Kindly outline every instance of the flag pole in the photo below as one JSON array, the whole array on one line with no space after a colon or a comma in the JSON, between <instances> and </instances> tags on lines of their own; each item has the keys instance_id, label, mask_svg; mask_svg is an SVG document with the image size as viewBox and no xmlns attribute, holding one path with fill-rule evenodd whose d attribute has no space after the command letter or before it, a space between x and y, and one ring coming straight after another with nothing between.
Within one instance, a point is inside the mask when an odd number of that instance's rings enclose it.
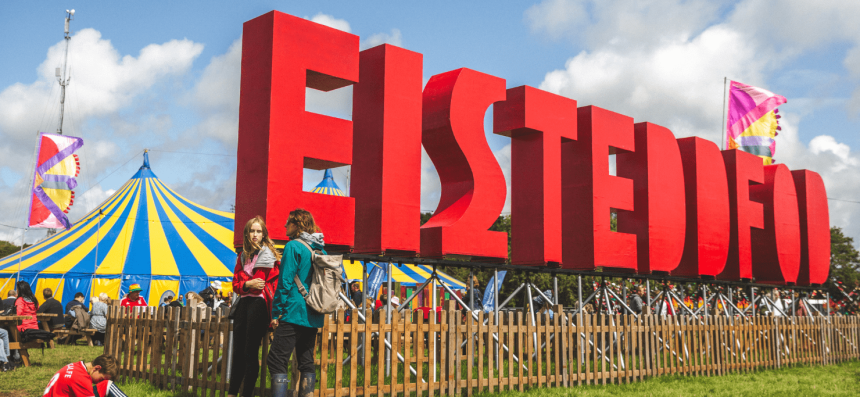
<instances>
[{"instance_id":1,"label":"flag pole","mask_svg":"<svg viewBox=\"0 0 860 397\"><path fill-rule=\"evenodd\" d=\"M722 123L721 142L722 150L726 150L725 144L726 140L725 136L726 120L725 121L726 115L726 96L727 88L726 90L727 82L727 77L724 77L724 88L723 105L723 109L721 117Z\"/></svg>"}]
</instances>

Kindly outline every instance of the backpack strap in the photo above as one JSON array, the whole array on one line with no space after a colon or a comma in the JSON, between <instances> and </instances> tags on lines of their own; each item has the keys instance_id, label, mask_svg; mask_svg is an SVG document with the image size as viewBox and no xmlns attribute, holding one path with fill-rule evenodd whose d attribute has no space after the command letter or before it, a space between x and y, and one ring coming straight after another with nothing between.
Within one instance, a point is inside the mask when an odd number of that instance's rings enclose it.
<instances>
[{"instance_id":1,"label":"backpack strap","mask_svg":"<svg viewBox=\"0 0 860 397\"><path fill-rule=\"evenodd\" d=\"M298 276L297 272L294 276L294 282L303 298L307 299L308 293ZM311 260L312 266L315 254L313 250L307 243L300 239L295 239L302 244L311 252L312 256Z\"/></svg>"}]
</instances>

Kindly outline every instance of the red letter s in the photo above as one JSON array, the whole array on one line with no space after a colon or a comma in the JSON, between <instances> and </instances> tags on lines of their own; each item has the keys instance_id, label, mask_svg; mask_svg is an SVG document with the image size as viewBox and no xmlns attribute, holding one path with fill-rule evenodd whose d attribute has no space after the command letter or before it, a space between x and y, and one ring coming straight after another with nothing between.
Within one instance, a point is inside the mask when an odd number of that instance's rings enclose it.
<instances>
[{"instance_id":1,"label":"red letter s","mask_svg":"<svg viewBox=\"0 0 860 397\"><path fill-rule=\"evenodd\" d=\"M439 175L441 183L441 198L433 217L421 227L421 254L426 257L465 256L475 259L484 258L502 261L507 258L507 233L488 231L500 214L505 202L506 186L503 173L488 144L484 133L483 122L486 109L495 102L505 100L505 80L468 69L462 68L434 76L428 81L423 94L423 129L422 142Z\"/></svg>"}]
</instances>

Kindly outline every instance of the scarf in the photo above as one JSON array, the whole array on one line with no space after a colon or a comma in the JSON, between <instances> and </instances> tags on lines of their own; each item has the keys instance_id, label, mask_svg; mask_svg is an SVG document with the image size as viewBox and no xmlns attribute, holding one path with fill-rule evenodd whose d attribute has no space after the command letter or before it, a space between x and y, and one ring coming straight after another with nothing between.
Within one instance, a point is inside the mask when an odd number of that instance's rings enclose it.
<instances>
[{"instance_id":1,"label":"scarf","mask_svg":"<svg viewBox=\"0 0 860 397\"><path fill-rule=\"evenodd\" d=\"M310 234L306 232L301 232L298 238L311 245L314 243L318 244L321 246L325 245L324 241L324 237L322 233L316 233Z\"/></svg>"}]
</instances>

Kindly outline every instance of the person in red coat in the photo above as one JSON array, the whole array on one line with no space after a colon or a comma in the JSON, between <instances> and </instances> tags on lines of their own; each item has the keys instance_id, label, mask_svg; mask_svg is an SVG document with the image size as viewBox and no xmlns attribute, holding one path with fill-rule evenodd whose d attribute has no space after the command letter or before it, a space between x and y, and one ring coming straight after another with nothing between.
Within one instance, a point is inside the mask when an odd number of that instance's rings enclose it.
<instances>
[{"instance_id":1,"label":"person in red coat","mask_svg":"<svg viewBox=\"0 0 860 397\"><path fill-rule=\"evenodd\" d=\"M139 284L132 284L129 288L129 293L121 301L121 306L126 307L143 307L148 306L144 298L139 295L142 290Z\"/></svg>"},{"instance_id":2,"label":"person in red coat","mask_svg":"<svg viewBox=\"0 0 860 397\"><path fill-rule=\"evenodd\" d=\"M16 285L18 293L18 297L15 301L16 311L16 315L21 316L31 316L31 318L27 320L22 320L21 325L17 326L19 332L23 332L28 329L38 329L38 323L36 319L37 310L39 305L37 300L32 291L29 283L25 281L19 281Z\"/></svg>"},{"instance_id":3,"label":"person in red coat","mask_svg":"<svg viewBox=\"0 0 860 397\"><path fill-rule=\"evenodd\" d=\"M280 256L268 234L265 222L262 217L258 216L248 221L244 228L243 248L237 259L233 280L233 290L240 298L230 312L234 322L233 358L228 397L235 397L238 393L244 379L243 396L252 396L259 372L258 354L262 339L265 335L271 322L272 301L278 282Z\"/></svg>"},{"instance_id":4,"label":"person in red coat","mask_svg":"<svg viewBox=\"0 0 860 397\"><path fill-rule=\"evenodd\" d=\"M110 355L102 355L87 364L82 361L69 364L60 369L51 379L43 394L44 397L88 397L95 396L106 397L112 391L115 396L125 396L117 387L111 388L110 380L116 377L118 366L116 359Z\"/></svg>"}]
</instances>

